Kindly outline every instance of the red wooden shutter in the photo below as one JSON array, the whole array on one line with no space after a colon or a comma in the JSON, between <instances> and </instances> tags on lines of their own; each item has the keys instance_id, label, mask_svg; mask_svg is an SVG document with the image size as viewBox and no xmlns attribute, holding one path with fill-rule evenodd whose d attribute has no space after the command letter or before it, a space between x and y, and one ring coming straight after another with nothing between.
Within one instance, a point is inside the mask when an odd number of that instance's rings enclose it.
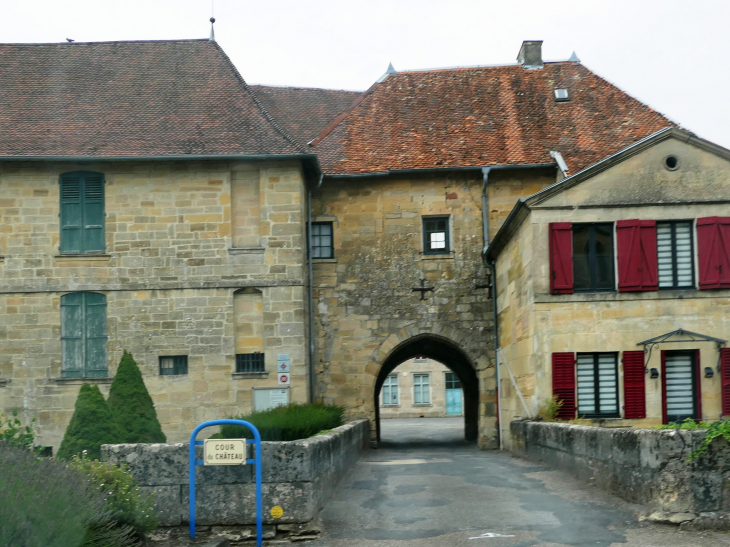
<instances>
[{"instance_id":1,"label":"red wooden shutter","mask_svg":"<svg viewBox=\"0 0 730 547\"><path fill-rule=\"evenodd\" d=\"M550 252L550 290L552 294L564 294L573 293L573 269L572 246L572 223L550 223L549 254Z\"/></svg>"},{"instance_id":2,"label":"red wooden shutter","mask_svg":"<svg viewBox=\"0 0 730 547\"><path fill-rule=\"evenodd\" d=\"M619 278L619 291L624 292L658 290L658 273L657 250L656 220L619 220L616 225Z\"/></svg>"},{"instance_id":3,"label":"red wooden shutter","mask_svg":"<svg viewBox=\"0 0 730 547\"><path fill-rule=\"evenodd\" d=\"M726 416L730 416L730 348L722 348L720 351L721 382L722 404L722 414Z\"/></svg>"},{"instance_id":4,"label":"red wooden shutter","mask_svg":"<svg viewBox=\"0 0 730 547\"><path fill-rule=\"evenodd\" d=\"M624 408L625 412L624 416L626 419L635 418L646 418L645 376L644 351L623 351L623 357L624 389Z\"/></svg>"},{"instance_id":5,"label":"red wooden shutter","mask_svg":"<svg viewBox=\"0 0 730 547\"><path fill-rule=\"evenodd\" d=\"M563 404L557 416L560 419L574 419L576 416L576 384L575 365L576 361L573 353L565 352L556 352L552 353L553 383L553 393Z\"/></svg>"},{"instance_id":6,"label":"red wooden shutter","mask_svg":"<svg viewBox=\"0 0 730 547\"><path fill-rule=\"evenodd\" d=\"M730 217L708 217L697 219L698 260L699 264L699 289L730 288Z\"/></svg>"}]
</instances>

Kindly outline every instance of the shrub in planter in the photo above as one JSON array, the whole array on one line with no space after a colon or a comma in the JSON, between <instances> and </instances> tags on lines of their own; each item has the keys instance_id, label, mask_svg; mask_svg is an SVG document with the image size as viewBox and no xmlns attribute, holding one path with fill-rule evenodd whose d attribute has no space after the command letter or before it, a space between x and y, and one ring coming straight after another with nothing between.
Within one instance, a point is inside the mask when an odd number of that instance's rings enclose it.
<instances>
[{"instance_id":1,"label":"shrub in planter","mask_svg":"<svg viewBox=\"0 0 730 547\"><path fill-rule=\"evenodd\" d=\"M327 405L317 403L313 404L292 404L288 406L281 406L269 410L233 417L250 423L256 427L264 441L289 441L311 437L324 430L330 430L343 424L344 407ZM223 425L220 433L213 436L217 438L252 438L250 431L245 427L233 425Z\"/></svg>"},{"instance_id":2,"label":"shrub in planter","mask_svg":"<svg viewBox=\"0 0 730 547\"><path fill-rule=\"evenodd\" d=\"M37 457L33 451L0 440L0 545L18 547L131 547L138 544L134 539L131 529L115 523L104 499L90 481L77 471L54 459Z\"/></svg>"},{"instance_id":3,"label":"shrub in planter","mask_svg":"<svg viewBox=\"0 0 730 547\"><path fill-rule=\"evenodd\" d=\"M129 352L125 351L110 388L108 404L121 435L115 442L120 443L163 443L167 441L157 417L153 402L145 386L140 369Z\"/></svg>"},{"instance_id":4,"label":"shrub in planter","mask_svg":"<svg viewBox=\"0 0 730 547\"><path fill-rule=\"evenodd\" d=\"M119 443L121 436L111 414L110 410L97 385L91 386L85 383L81 387L75 406L75 411L67 428L59 450L57 456L62 459L68 459L85 451L90 458L100 459L100 445Z\"/></svg>"},{"instance_id":5,"label":"shrub in planter","mask_svg":"<svg viewBox=\"0 0 730 547\"><path fill-rule=\"evenodd\" d=\"M117 467L116 465L91 459L84 454L80 456L74 456L69 462L69 467L73 468L89 478L94 486L105 500L115 522L119 525L132 528L140 539L144 538L145 533L155 530L158 525L157 511L154 504L154 496L141 490L130 472L126 470L125 466Z\"/></svg>"}]
</instances>

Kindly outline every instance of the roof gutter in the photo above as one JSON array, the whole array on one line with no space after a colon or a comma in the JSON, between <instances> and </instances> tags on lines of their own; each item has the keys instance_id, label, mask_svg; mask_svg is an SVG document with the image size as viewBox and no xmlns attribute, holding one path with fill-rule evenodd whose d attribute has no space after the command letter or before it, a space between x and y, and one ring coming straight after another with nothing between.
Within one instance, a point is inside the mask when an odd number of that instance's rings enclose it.
<instances>
[{"instance_id":1,"label":"roof gutter","mask_svg":"<svg viewBox=\"0 0 730 547\"><path fill-rule=\"evenodd\" d=\"M315 349L314 336L314 313L313 290L313 268L312 245L312 193L321 187L324 179L324 174L320 172L319 180L316 186L308 190L307 209L307 256L308 262L309 314L309 401L314 404L316 395L315 367L314 366Z\"/></svg>"},{"instance_id":2,"label":"roof gutter","mask_svg":"<svg viewBox=\"0 0 730 547\"><path fill-rule=\"evenodd\" d=\"M59 161L80 162L103 161L178 161L203 160L248 160L252 161L271 160L287 160L292 159L305 160L313 160L319 162L316 154L303 154L194 154L160 155L118 156L6 156L0 156L0 161Z\"/></svg>"}]
</instances>

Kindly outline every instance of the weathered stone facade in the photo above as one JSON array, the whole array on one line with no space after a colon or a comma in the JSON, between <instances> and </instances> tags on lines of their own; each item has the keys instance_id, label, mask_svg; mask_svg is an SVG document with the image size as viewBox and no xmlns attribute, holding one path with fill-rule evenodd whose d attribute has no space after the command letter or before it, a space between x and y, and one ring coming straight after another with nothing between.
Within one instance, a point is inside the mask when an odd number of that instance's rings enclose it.
<instances>
[{"instance_id":1,"label":"weathered stone facade","mask_svg":"<svg viewBox=\"0 0 730 547\"><path fill-rule=\"evenodd\" d=\"M730 319L727 313L730 297L729 289L698 290L696 284L693 288L629 292L589 292L569 294L550 294L549 225L554 222L614 222L625 219L692 220L703 217L728 217L728 189L730 185L730 162L727 154L706 143L700 146L686 143L681 134L671 135L609 166L587 179L530 207L530 211L499 252L496 260L500 343L503 353L500 396L503 424L535 413L553 395L551 355L555 352L619 352L644 350L638 343L680 329L726 340L730 339ZM721 384L717 343L705 341L690 341L680 338L653 347L647 357L645 382L646 418L624 419L624 373L622 359L618 358L618 393L620 417L584 421L614 427L643 427L662 424L662 376L650 378L649 369L662 370L662 350L698 350L703 371L698 378L702 419L712 421L722 417ZM664 158L675 155L681 163L677 170L664 168ZM697 234L693 240L695 279L697 283ZM503 427L507 447L511 445L509 427ZM510 381L507 366L515 376L517 388ZM522 406L517 390L521 392L528 408ZM709 367L713 374L709 377L704 367Z\"/></svg>"},{"instance_id":2,"label":"weathered stone facade","mask_svg":"<svg viewBox=\"0 0 730 547\"><path fill-rule=\"evenodd\" d=\"M105 394L124 349L131 351L141 369L169 441L183 441L198 422L251 410L252 387L276 387L276 374L235 374L235 351L257 347L264 352L268 370L273 370L278 354L290 354L292 370L291 401L307 400L305 265L305 185L300 162L127 162L76 164L65 163L0 163L0 204L3 208L0 229L0 345L0 409L6 413L18 408L26 421L37 418L39 444L58 446L71 415L81 382L97 382ZM89 290L107 295L108 377L88 380L62 378L60 298L63 294ZM105 253L93 255L60 255L59 250L59 175L75 170L94 171L105 175ZM188 374L161 377L157 359L167 355L188 355ZM232 238L241 214L247 215L248 234L235 242ZM235 189L243 179L259 190L258 195L247 194L245 203ZM253 306L235 308L236 295L254 298ZM236 327L236 316L249 322L249 330Z\"/></svg>"},{"instance_id":3,"label":"weathered stone facade","mask_svg":"<svg viewBox=\"0 0 730 547\"><path fill-rule=\"evenodd\" d=\"M492 306L487 290L473 288L485 282L487 272L479 253L483 244L481 199L482 177L479 170L467 173L378 178L328 178L314 197L313 212L315 220L334 222L334 259L314 260L314 288L317 391L325 401L347 406L351 415L374 420L386 361L407 345L409 354L394 366L417 355L438 358L424 351L416 342L428 340L464 357L476 374L473 380L458 370L465 392L465 414L469 423L469 389L473 387L478 394L478 437L482 447L496 446L494 369L493 361ZM538 190L556 181L554 169L499 172L494 175L490 192L493 225L497 226L524 190ZM452 252L444 255L423 254L422 218L429 215L449 215ZM420 278L435 289L423 300L411 288L420 286ZM441 362L453 369L455 363L442 358Z\"/></svg>"}]
</instances>

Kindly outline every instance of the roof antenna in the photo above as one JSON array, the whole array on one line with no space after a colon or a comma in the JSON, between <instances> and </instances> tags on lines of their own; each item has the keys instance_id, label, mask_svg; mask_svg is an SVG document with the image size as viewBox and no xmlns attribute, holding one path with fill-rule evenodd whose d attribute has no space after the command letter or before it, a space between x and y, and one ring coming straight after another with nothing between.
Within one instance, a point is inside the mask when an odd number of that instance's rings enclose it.
<instances>
[{"instance_id":1,"label":"roof antenna","mask_svg":"<svg viewBox=\"0 0 730 547\"><path fill-rule=\"evenodd\" d=\"M212 15L210 19L211 25L211 31L209 40L211 41L215 41L214 28L215 19L213 15L214 15L214 0L211 0L211 13Z\"/></svg>"}]
</instances>

